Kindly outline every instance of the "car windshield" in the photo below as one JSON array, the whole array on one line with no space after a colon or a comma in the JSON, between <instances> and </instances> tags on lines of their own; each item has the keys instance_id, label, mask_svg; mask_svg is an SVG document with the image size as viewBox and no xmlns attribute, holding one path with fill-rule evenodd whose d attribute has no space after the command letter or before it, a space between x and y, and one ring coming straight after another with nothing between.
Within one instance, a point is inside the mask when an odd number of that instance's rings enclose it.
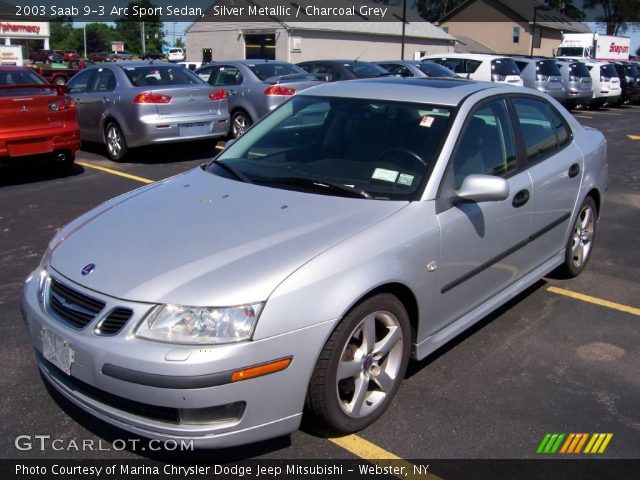
<instances>
[{"instance_id":1,"label":"car windshield","mask_svg":"<svg viewBox=\"0 0 640 480\"><path fill-rule=\"evenodd\" d=\"M387 70L380 66L375 64L364 62L349 62L342 64L347 68L359 78L372 78L387 74L390 74Z\"/></svg>"},{"instance_id":2,"label":"car windshield","mask_svg":"<svg viewBox=\"0 0 640 480\"><path fill-rule=\"evenodd\" d=\"M248 64L247 67L262 81L275 77L279 77L287 75L302 75L309 76L308 72L297 66L289 63L269 62L264 63Z\"/></svg>"},{"instance_id":3,"label":"car windshield","mask_svg":"<svg viewBox=\"0 0 640 480\"><path fill-rule=\"evenodd\" d=\"M509 58L502 58L500 59L492 60L491 65L492 73L499 75L505 76L516 75L520 75L520 71L517 65L513 59Z\"/></svg>"},{"instance_id":4,"label":"car windshield","mask_svg":"<svg viewBox=\"0 0 640 480\"><path fill-rule=\"evenodd\" d=\"M562 57L562 56L573 57L582 57L584 52L584 48L582 47L560 47L557 52L557 56Z\"/></svg>"},{"instance_id":5,"label":"car windshield","mask_svg":"<svg viewBox=\"0 0 640 480\"><path fill-rule=\"evenodd\" d=\"M223 176L277 188L292 189L321 194L372 198L384 200L416 200L427 179L449 129L452 112L451 107L367 99L320 97L297 95L261 121L229 147L207 167L208 171Z\"/></svg>"},{"instance_id":6,"label":"car windshield","mask_svg":"<svg viewBox=\"0 0 640 480\"><path fill-rule=\"evenodd\" d=\"M541 75L552 76L560 76L561 74L560 70L555 61L556 60L542 60L536 62L536 72Z\"/></svg>"},{"instance_id":7,"label":"car windshield","mask_svg":"<svg viewBox=\"0 0 640 480\"><path fill-rule=\"evenodd\" d=\"M425 62L414 64L429 77L456 77L455 73L443 66L437 63L436 62Z\"/></svg>"},{"instance_id":8,"label":"car windshield","mask_svg":"<svg viewBox=\"0 0 640 480\"><path fill-rule=\"evenodd\" d=\"M137 87L144 86L172 86L202 84L206 83L203 80L188 69L181 65L146 65L142 66L121 66L133 86Z\"/></svg>"}]
</instances>

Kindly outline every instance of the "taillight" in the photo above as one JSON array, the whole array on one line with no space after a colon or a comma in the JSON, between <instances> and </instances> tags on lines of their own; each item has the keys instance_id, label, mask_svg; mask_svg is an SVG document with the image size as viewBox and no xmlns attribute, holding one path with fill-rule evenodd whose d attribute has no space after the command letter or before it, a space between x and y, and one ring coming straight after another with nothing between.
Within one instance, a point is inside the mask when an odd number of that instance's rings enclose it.
<instances>
[{"instance_id":1,"label":"taillight","mask_svg":"<svg viewBox=\"0 0 640 480\"><path fill-rule=\"evenodd\" d=\"M226 90L222 89L218 89L208 95L209 99L213 101L216 101L224 99L228 97Z\"/></svg>"},{"instance_id":2,"label":"taillight","mask_svg":"<svg viewBox=\"0 0 640 480\"><path fill-rule=\"evenodd\" d=\"M541 74L537 74L536 77L536 79L537 81L546 82L550 80L550 77L546 75Z\"/></svg>"},{"instance_id":3,"label":"taillight","mask_svg":"<svg viewBox=\"0 0 640 480\"><path fill-rule=\"evenodd\" d=\"M152 92L141 92L134 98L133 102L137 104L167 104L171 102L172 98L171 96L161 94Z\"/></svg>"},{"instance_id":4,"label":"taillight","mask_svg":"<svg viewBox=\"0 0 640 480\"><path fill-rule=\"evenodd\" d=\"M279 95L288 96L293 95L297 92L295 88L287 87L280 85L271 85L264 90L263 95Z\"/></svg>"},{"instance_id":5,"label":"taillight","mask_svg":"<svg viewBox=\"0 0 640 480\"><path fill-rule=\"evenodd\" d=\"M49 109L53 111L63 111L67 110L74 109L76 106L75 102L71 99L67 98L62 100L50 103L49 105Z\"/></svg>"},{"instance_id":6,"label":"taillight","mask_svg":"<svg viewBox=\"0 0 640 480\"><path fill-rule=\"evenodd\" d=\"M495 82L503 82L506 80L506 76L494 73L493 75L492 73L492 81Z\"/></svg>"},{"instance_id":7,"label":"taillight","mask_svg":"<svg viewBox=\"0 0 640 480\"><path fill-rule=\"evenodd\" d=\"M601 83L602 82L608 82L610 81L610 77L602 76L600 78Z\"/></svg>"}]
</instances>

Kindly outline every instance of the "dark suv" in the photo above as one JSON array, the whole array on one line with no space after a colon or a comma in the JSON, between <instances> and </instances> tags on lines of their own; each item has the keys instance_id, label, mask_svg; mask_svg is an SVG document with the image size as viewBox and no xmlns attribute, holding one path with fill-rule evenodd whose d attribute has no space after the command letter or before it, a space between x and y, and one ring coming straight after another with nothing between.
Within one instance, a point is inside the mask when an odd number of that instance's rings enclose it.
<instances>
[{"instance_id":1,"label":"dark suv","mask_svg":"<svg viewBox=\"0 0 640 480\"><path fill-rule=\"evenodd\" d=\"M618 103L620 105L627 103L637 103L640 99L640 70L636 64L629 62L612 62L612 63L619 75L622 89L622 94Z\"/></svg>"}]
</instances>

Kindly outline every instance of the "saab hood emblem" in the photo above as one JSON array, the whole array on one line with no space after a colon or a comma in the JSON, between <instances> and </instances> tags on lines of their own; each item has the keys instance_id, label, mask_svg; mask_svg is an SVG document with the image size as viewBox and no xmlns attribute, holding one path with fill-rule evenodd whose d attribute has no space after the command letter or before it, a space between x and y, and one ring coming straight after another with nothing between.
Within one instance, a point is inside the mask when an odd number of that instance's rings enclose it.
<instances>
[{"instance_id":1,"label":"saab hood emblem","mask_svg":"<svg viewBox=\"0 0 640 480\"><path fill-rule=\"evenodd\" d=\"M96 266L94 263L91 263L86 265L82 268L81 273L84 276L88 275L91 273L95 270Z\"/></svg>"}]
</instances>

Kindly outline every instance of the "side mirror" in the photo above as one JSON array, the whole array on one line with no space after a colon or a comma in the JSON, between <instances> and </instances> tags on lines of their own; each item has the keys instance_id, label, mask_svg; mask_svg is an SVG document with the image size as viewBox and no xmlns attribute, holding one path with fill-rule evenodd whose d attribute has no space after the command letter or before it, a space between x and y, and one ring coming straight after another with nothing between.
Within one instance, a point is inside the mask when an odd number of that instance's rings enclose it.
<instances>
[{"instance_id":1,"label":"side mirror","mask_svg":"<svg viewBox=\"0 0 640 480\"><path fill-rule=\"evenodd\" d=\"M465 177L460 188L455 191L456 198L466 201L475 202L502 201L507 199L509 195L509 186L507 182L504 178L489 175L473 174Z\"/></svg>"}]
</instances>

